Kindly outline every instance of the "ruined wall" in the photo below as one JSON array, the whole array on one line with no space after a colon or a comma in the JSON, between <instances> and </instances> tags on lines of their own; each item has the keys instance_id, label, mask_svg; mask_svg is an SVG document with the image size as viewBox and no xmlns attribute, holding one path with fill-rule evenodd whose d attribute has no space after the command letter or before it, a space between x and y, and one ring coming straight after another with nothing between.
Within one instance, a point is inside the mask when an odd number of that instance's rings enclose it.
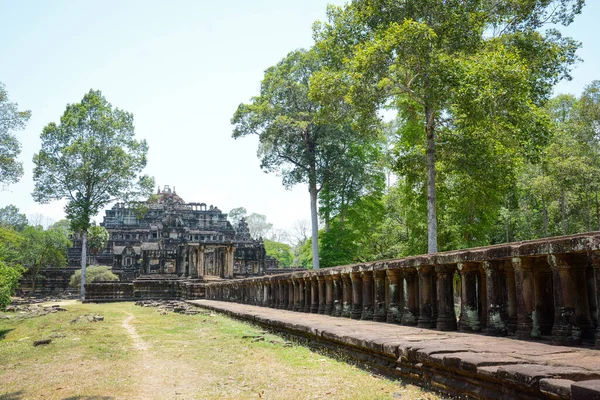
<instances>
[{"instance_id":1,"label":"ruined wall","mask_svg":"<svg viewBox=\"0 0 600 400\"><path fill-rule=\"evenodd\" d=\"M39 271L35 281L35 291L33 291L32 272L28 270L22 277L19 282L19 286L17 291L19 294L40 296L55 295L67 292L78 293L78 289L68 287L71 276L79 269L77 268L46 268Z\"/></svg>"},{"instance_id":2,"label":"ruined wall","mask_svg":"<svg viewBox=\"0 0 600 400\"><path fill-rule=\"evenodd\" d=\"M140 279L132 282L97 282L86 284L86 297L85 302L109 302L146 300L159 299L166 300L189 299L197 299L204 298L205 294L205 282L190 281L175 279Z\"/></svg>"}]
</instances>

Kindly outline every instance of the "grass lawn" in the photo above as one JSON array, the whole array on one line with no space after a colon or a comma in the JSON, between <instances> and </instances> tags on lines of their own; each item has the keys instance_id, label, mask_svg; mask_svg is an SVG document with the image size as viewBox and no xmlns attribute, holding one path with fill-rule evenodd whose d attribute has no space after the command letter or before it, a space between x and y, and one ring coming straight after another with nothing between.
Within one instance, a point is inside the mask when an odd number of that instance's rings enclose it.
<instances>
[{"instance_id":1,"label":"grass lawn","mask_svg":"<svg viewBox=\"0 0 600 400\"><path fill-rule=\"evenodd\" d=\"M0 399L84 399L89 398L144 399L296 399L330 398L357 399L436 399L437 395L414 386L376 376L348 364L287 342L280 337L263 332L260 328L219 315L205 313L197 315L159 314L156 308L136 306L132 303L88 304L71 302L64 305L69 311L23 320L0 320ZM79 316L92 313L104 316L104 321L89 322L85 319L70 323ZM33 341L52 337L50 345L34 347Z\"/></svg>"}]
</instances>

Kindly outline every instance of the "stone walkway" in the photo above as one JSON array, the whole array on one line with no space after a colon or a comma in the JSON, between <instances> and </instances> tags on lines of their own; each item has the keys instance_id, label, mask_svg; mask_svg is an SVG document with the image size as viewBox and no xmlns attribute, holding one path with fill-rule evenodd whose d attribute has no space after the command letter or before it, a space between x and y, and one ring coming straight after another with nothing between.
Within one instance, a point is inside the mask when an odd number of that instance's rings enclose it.
<instances>
[{"instance_id":1,"label":"stone walkway","mask_svg":"<svg viewBox=\"0 0 600 400\"><path fill-rule=\"evenodd\" d=\"M456 332L444 332L376 322L354 320L323 315L302 313L234 303L206 300L194 300L189 302L198 306L250 321L301 339L312 345L343 353L357 362L386 374L410 380L417 384L450 394L475 398L523 398L600 399L600 351L586 348L562 347L542 343Z\"/></svg>"}]
</instances>

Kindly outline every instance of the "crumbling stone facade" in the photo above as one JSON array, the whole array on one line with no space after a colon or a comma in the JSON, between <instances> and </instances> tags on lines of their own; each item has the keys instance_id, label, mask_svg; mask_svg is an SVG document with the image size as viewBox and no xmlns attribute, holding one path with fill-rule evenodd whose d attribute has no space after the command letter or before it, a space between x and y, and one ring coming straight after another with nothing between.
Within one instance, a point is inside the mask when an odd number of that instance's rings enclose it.
<instances>
[{"instance_id":1,"label":"crumbling stone facade","mask_svg":"<svg viewBox=\"0 0 600 400\"><path fill-rule=\"evenodd\" d=\"M171 277L197 279L208 277L233 278L235 273L241 273L245 275L261 275L265 273L266 265L273 266L275 261L267 257L262 239L251 238L246 222L242 219L235 229L227 219L227 215L213 205L208 206L204 203L187 203L167 185L162 189L158 188L157 193L146 202L136 207L129 207L122 203L117 204L107 211L100 225L105 227L109 233L109 240L106 247L95 254L97 264L112 265L113 272L119 275L122 281L131 281L140 276ZM70 265L78 266L81 254L81 241L79 237L73 237L73 246L69 252Z\"/></svg>"}]
</instances>

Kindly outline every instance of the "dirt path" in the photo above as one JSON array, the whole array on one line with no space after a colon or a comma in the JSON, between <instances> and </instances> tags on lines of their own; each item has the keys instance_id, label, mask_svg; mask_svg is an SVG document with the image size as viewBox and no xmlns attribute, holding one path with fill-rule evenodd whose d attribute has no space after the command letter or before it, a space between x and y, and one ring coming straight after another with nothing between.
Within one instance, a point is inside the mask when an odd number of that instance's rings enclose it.
<instances>
[{"instance_id":1,"label":"dirt path","mask_svg":"<svg viewBox=\"0 0 600 400\"><path fill-rule=\"evenodd\" d=\"M134 319L134 315L130 315L124 319L122 325L128 333L130 337L131 337L133 341L133 345L136 350L144 351L148 350L148 345L140 336L137 332L135 328L129 323Z\"/></svg>"},{"instance_id":2,"label":"dirt path","mask_svg":"<svg viewBox=\"0 0 600 400\"><path fill-rule=\"evenodd\" d=\"M122 325L132 340L133 347L139 354L139 360L136 364L136 367L132 371L136 388L136 398L141 399L148 399L159 398L164 394L162 388L164 381L163 367L161 363L146 341L145 342L131 323L136 317L130 314L123 320Z\"/></svg>"}]
</instances>

